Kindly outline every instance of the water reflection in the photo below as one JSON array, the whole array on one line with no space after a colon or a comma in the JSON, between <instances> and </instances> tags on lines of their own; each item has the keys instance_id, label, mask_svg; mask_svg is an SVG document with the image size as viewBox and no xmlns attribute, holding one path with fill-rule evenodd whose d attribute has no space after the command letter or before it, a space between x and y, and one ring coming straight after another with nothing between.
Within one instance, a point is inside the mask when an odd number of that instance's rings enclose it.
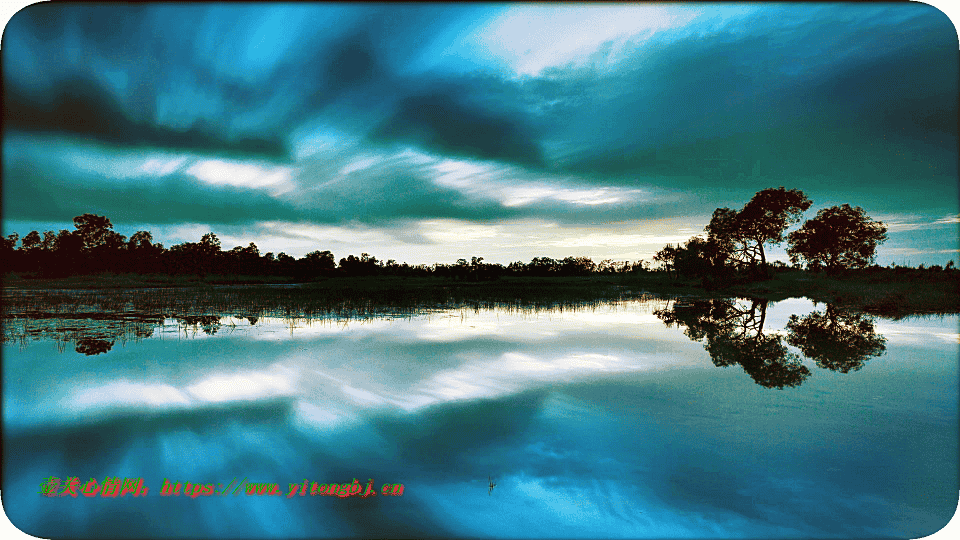
<instances>
[{"instance_id":1,"label":"water reflection","mask_svg":"<svg viewBox=\"0 0 960 540\"><path fill-rule=\"evenodd\" d=\"M90 356L108 352L113 346L115 342L102 339L92 338L79 338L76 343L76 352Z\"/></svg>"},{"instance_id":2,"label":"water reflection","mask_svg":"<svg viewBox=\"0 0 960 540\"><path fill-rule=\"evenodd\" d=\"M798 387L812 374L799 356L787 349L786 344L797 347L804 356L815 361L818 367L846 373L861 369L867 359L884 354L886 339L875 332L875 317L827 304L825 312L814 311L802 317L792 314L785 327L786 337L775 331L764 331L769 301L760 299L684 299L665 304L653 314L669 327L679 326L692 341L705 341L704 347L717 367L739 365L759 385L769 388ZM262 319L259 315L240 314L229 316L206 314L163 315L92 313L55 314L36 312L26 312L7 316L3 329L3 342L48 339L56 341L62 352L65 343L74 343L76 352L90 356L108 353L117 341L140 340L152 337L173 324L186 336L194 336L199 332L212 337L226 324L235 330L237 321L245 321L253 327ZM283 319L290 330L330 318L289 316ZM563 312L562 308L534 308L530 311ZM349 318L337 317L338 324L347 325ZM578 311L578 306L566 307L568 313ZM508 363L518 359L514 356L505 357ZM530 359L520 359L521 363L532 365ZM469 334L472 327L459 329Z\"/></svg>"},{"instance_id":3,"label":"water reflection","mask_svg":"<svg viewBox=\"0 0 960 540\"><path fill-rule=\"evenodd\" d=\"M791 345L798 347L805 356L814 360L818 367L846 373L861 369L867 359L884 354L886 339L874 331L875 318L863 314L843 309L828 303L825 312L816 311L801 318L792 314L786 326L788 333L787 342Z\"/></svg>"},{"instance_id":4,"label":"water reflection","mask_svg":"<svg viewBox=\"0 0 960 540\"><path fill-rule=\"evenodd\" d=\"M296 312L257 312L226 304L221 310L159 310L139 319L122 304L112 311L48 310L61 316L30 318L26 309L7 319L12 340L4 346L4 507L17 525L40 537L172 536L215 537L560 537L921 537L952 515L956 501L956 318L882 322L804 301L787 302L646 299L551 309L465 306L378 317L324 317ZM349 482L404 483L404 496L361 499L263 497L48 499L35 494L40 480L48 476L141 477L154 494L166 479L224 483L245 478L253 482ZM773 392L758 386L787 388L797 379L788 370L806 356L825 366L858 365L889 349L855 377L819 370L795 391ZM73 349L86 340L113 342L109 350L90 357ZM737 363L750 375L717 368ZM946 338L905 340L920 335Z\"/></svg>"},{"instance_id":5,"label":"water reflection","mask_svg":"<svg viewBox=\"0 0 960 540\"><path fill-rule=\"evenodd\" d=\"M760 299L739 300L735 299L710 299L706 300L678 301L669 308L656 311L656 315L667 325L684 327L684 334L694 341L706 340L705 347L715 365L721 367L740 365L758 385L769 388L797 387L811 375L810 370L802 364L800 356L789 351L783 343L797 347L805 357L813 359L818 367L845 373L861 369L867 359L883 355L886 349L884 336L875 333L875 317L827 304L825 312L815 311L805 316L791 315L785 327L786 337L773 333L763 334L768 301Z\"/></svg>"},{"instance_id":6,"label":"water reflection","mask_svg":"<svg viewBox=\"0 0 960 540\"><path fill-rule=\"evenodd\" d=\"M764 300L752 299L747 306L735 299L711 299L685 302L676 301L671 308L656 311L656 315L669 326L677 325L685 327L684 334L694 341L706 340L705 348L716 366L723 367L738 365L759 385L769 388L797 387L811 375L809 369L803 365L799 356L789 351L783 342L783 337L773 333L763 334L768 302Z\"/></svg>"}]
</instances>

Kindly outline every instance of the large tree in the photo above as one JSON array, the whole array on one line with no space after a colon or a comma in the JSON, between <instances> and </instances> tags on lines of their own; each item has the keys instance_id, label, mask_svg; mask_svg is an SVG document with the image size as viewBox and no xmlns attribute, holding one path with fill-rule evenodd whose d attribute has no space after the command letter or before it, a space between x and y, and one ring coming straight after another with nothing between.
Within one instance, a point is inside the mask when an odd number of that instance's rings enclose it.
<instances>
[{"instance_id":1,"label":"large tree","mask_svg":"<svg viewBox=\"0 0 960 540\"><path fill-rule=\"evenodd\" d=\"M89 213L78 216L73 219L76 229L76 233L82 240L84 250L90 250L105 245L114 233L112 224L108 218Z\"/></svg>"},{"instance_id":2,"label":"large tree","mask_svg":"<svg viewBox=\"0 0 960 540\"><path fill-rule=\"evenodd\" d=\"M708 233L708 239L730 254L732 258L755 269L758 262L761 269L766 272L766 260L764 244L780 244L784 241L783 232L792 224L798 222L803 212L813 204L802 191L795 189L787 190L783 187L761 190L739 211L721 207L715 211L711 221L705 229Z\"/></svg>"},{"instance_id":3,"label":"large tree","mask_svg":"<svg viewBox=\"0 0 960 540\"><path fill-rule=\"evenodd\" d=\"M868 217L862 208L846 204L820 210L814 218L808 221L799 229L788 236L789 247L787 252L794 264L804 259L809 268L825 268L829 271L833 272L845 269L862 268L870 264L874 260L876 247L886 239L886 226L881 222L875 221Z\"/></svg>"}]
</instances>

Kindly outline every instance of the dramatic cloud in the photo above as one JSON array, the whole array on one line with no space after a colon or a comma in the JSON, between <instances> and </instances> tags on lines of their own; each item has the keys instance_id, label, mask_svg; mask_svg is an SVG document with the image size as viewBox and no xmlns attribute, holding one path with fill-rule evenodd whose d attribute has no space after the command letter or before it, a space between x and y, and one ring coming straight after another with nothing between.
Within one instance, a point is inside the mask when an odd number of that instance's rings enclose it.
<instances>
[{"instance_id":1,"label":"dramatic cloud","mask_svg":"<svg viewBox=\"0 0 960 540\"><path fill-rule=\"evenodd\" d=\"M424 222L496 227L521 222L544 228L606 227L600 238L619 234L618 223L675 220L696 235L716 206L740 207L758 190L782 185L802 189L818 207L849 202L876 214L919 214L927 221L957 213L958 42L954 27L940 11L922 4L848 4L553 6L515 5L179 4L111 5L43 3L23 9L8 23L3 42L4 222L64 222L83 212L101 212L118 223L247 227L247 236L264 231L264 223L419 230ZM510 256L529 260L558 237L513 249ZM604 258L612 252L594 247L585 255ZM638 247L630 258L650 257L648 247ZM929 228L903 232L924 239Z\"/></svg>"}]
</instances>

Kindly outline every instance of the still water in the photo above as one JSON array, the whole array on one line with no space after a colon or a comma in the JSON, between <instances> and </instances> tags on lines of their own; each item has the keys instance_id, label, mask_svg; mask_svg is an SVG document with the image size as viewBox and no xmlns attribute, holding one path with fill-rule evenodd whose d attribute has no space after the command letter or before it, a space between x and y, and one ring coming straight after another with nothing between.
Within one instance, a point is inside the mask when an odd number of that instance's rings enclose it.
<instances>
[{"instance_id":1,"label":"still water","mask_svg":"<svg viewBox=\"0 0 960 540\"><path fill-rule=\"evenodd\" d=\"M207 316L202 317L10 316L3 322L3 507L21 530L40 537L764 537L922 537L936 531L952 518L958 499L958 316L926 316L897 320L875 318L799 299L780 302L638 299L570 309L467 308L426 310L408 315L349 318ZM142 478L147 496L44 497L40 483L51 477L69 479ZM289 494L292 485L350 483L355 479L363 485L403 484L402 495L358 497ZM215 485L213 496L161 496L164 481ZM277 483L282 495L246 495L242 483Z\"/></svg>"}]
</instances>

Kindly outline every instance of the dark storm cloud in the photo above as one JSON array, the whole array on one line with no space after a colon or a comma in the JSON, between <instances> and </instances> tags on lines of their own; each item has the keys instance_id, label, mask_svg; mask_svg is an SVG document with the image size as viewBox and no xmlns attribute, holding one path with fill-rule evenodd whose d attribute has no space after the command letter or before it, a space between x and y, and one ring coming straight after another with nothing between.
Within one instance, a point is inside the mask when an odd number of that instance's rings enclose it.
<instances>
[{"instance_id":1,"label":"dark storm cloud","mask_svg":"<svg viewBox=\"0 0 960 540\"><path fill-rule=\"evenodd\" d=\"M886 136L929 141L943 148L956 148L957 45L955 32L945 17L923 17L926 5L907 11L916 17L898 25L896 12L877 12L875 6L846 5L812 12L809 8L775 6L787 19L799 16L809 20L809 26L789 29L766 13L738 24L736 30L707 35L692 34L661 45L641 46L611 74L554 71L554 87L584 87L588 96L599 96L615 88L620 95L605 102L579 103L571 110L558 112L575 115L568 125L573 153L561 162L563 169L606 177L639 174L712 176L726 182L754 174L775 174L785 170L798 175L837 172L837 167L858 167L859 160L850 160L851 151L898 166L904 165L872 144ZM846 17L862 24L839 24ZM949 171L949 165L940 161L936 166Z\"/></svg>"},{"instance_id":2,"label":"dark storm cloud","mask_svg":"<svg viewBox=\"0 0 960 540\"><path fill-rule=\"evenodd\" d=\"M34 5L13 19L3 52L20 56L5 73L7 129L61 133L122 146L146 146L203 153L258 156L280 161L288 156L291 133L304 123L325 116L334 118L334 123L362 130L378 125L373 134L375 139L414 142L429 150L468 156L539 164L540 158L529 123L523 123L523 112L509 105L491 108L489 96L464 98L473 81L401 76L397 69L413 60L445 17L463 17L472 10L440 5L395 9L372 7L344 17L343 28L324 28L320 19L340 17L305 5L305 27L317 22L317 32L302 32L279 60L262 69L236 62L239 37L226 34L211 42L201 31L233 31L239 34L255 30L256 15L267 13L266 5L253 11L243 7L216 13L203 6L112 6ZM43 79L31 78L27 70L17 68L31 63L57 66L43 69ZM354 127L352 119L372 110L383 116ZM123 74L126 84L110 83L99 70ZM70 60L70 49L83 51L84 61ZM196 21L195 27L184 26L185 17ZM269 49L277 43L268 40L259 46ZM327 108L336 102L346 105L332 111Z\"/></svg>"},{"instance_id":3,"label":"dark storm cloud","mask_svg":"<svg viewBox=\"0 0 960 540\"><path fill-rule=\"evenodd\" d=\"M91 178L55 176L47 173L17 167L5 174L5 189L17 194L16 202L5 196L3 210L5 220L43 220L69 222L76 216L88 213L104 215L116 222L171 224L187 222L200 222L214 224L231 224L246 223L264 219L297 220L304 215L289 203L275 199L263 191L226 186L209 186L187 176L176 174L135 182L102 183Z\"/></svg>"},{"instance_id":4,"label":"dark storm cloud","mask_svg":"<svg viewBox=\"0 0 960 540\"><path fill-rule=\"evenodd\" d=\"M538 113L521 85L495 73L486 72L477 74L457 75L435 73L403 81L404 86L398 90L399 98L389 115L367 135L372 142L392 142L409 144L437 154L504 162L537 168L545 167L544 156L539 144L543 127Z\"/></svg>"},{"instance_id":5,"label":"dark storm cloud","mask_svg":"<svg viewBox=\"0 0 960 540\"><path fill-rule=\"evenodd\" d=\"M174 150L188 150L238 156L260 156L283 160L289 153L280 138L262 138L252 135L237 137L226 137L227 127L206 119L198 119L185 129L175 129L158 125L155 121L128 113L119 101L106 89L90 79L77 78L62 82L50 91L50 99L31 98L11 84L4 98L4 114L6 129L28 132L57 133L73 135L125 147L158 148Z\"/></svg>"},{"instance_id":6,"label":"dark storm cloud","mask_svg":"<svg viewBox=\"0 0 960 540\"><path fill-rule=\"evenodd\" d=\"M198 60L192 35L174 32L177 28L158 24L151 8L135 5L59 5L43 3L25 8L12 19L4 36L4 106L5 130L64 134L125 147L147 147L239 156L255 155L281 161L288 153L285 137L274 124L245 130L235 129L233 118L249 110L252 103L238 103L263 91L240 87L228 77L215 77L208 66ZM217 104L200 111L194 95L175 95L176 91L189 91L215 94ZM104 73L119 75L124 82L111 81ZM173 100L174 115L162 110ZM232 109L228 114L223 106L229 103Z\"/></svg>"}]
</instances>

